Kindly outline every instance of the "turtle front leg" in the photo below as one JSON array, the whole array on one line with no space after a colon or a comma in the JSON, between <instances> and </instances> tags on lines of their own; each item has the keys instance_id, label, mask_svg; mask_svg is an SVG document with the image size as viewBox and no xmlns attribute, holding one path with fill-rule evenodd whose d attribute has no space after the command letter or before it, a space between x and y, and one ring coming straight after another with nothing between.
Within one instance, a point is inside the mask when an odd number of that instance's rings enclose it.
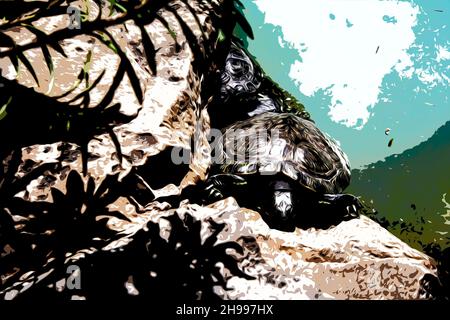
<instances>
[{"instance_id":1,"label":"turtle front leg","mask_svg":"<svg viewBox=\"0 0 450 320\"><path fill-rule=\"evenodd\" d=\"M237 175L229 174L217 174L209 177L205 183L206 184L205 191L205 200L208 202L213 202L221 200L225 198L236 194L237 189L238 189L248 184L245 179Z\"/></svg>"},{"instance_id":2,"label":"turtle front leg","mask_svg":"<svg viewBox=\"0 0 450 320\"><path fill-rule=\"evenodd\" d=\"M342 215L342 220L350 220L359 217L359 213L363 206L358 198L350 194L324 194L321 200L331 205L331 207Z\"/></svg>"},{"instance_id":3,"label":"turtle front leg","mask_svg":"<svg viewBox=\"0 0 450 320\"><path fill-rule=\"evenodd\" d=\"M351 220L359 217L360 209L363 207L360 201L355 196L348 194L324 194L315 196L311 195L309 197L309 201L302 204L306 214L299 216L297 223L300 228L307 229L312 227L320 229L327 229L333 226L338 226L341 222Z\"/></svg>"}]
</instances>

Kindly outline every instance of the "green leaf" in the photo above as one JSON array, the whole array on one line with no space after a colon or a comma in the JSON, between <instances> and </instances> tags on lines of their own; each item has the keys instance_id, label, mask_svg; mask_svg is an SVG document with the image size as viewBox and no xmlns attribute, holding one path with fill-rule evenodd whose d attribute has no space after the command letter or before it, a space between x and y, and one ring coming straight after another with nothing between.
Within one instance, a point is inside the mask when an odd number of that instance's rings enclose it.
<instances>
[{"instance_id":1,"label":"green leaf","mask_svg":"<svg viewBox=\"0 0 450 320\"><path fill-rule=\"evenodd\" d=\"M119 50L114 44L111 40L105 33L100 31L96 31L94 34L96 37L115 53L117 54L119 51ZM101 37L98 37L99 36Z\"/></svg>"},{"instance_id":2,"label":"green leaf","mask_svg":"<svg viewBox=\"0 0 450 320\"><path fill-rule=\"evenodd\" d=\"M34 69L31 64L22 51L17 51L17 58L23 63L26 68L30 73L36 82L39 87L39 81Z\"/></svg>"},{"instance_id":3,"label":"green leaf","mask_svg":"<svg viewBox=\"0 0 450 320\"><path fill-rule=\"evenodd\" d=\"M242 29L247 35L249 38L253 40L254 38L254 34L252 29L250 25L247 20L239 10L234 10L233 12L233 16L237 24L239 24Z\"/></svg>"},{"instance_id":4,"label":"green leaf","mask_svg":"<svg viewBox=\"0 0 450 320\"><path fill-rule=\"evenodd\" d=\"M158 75L157 74L156 51L153 43L150 37L146 31L144 26L143 25L139 25L139 26L141 33L142 44L143 46L147 61L151 70L154 75Z\"/></svg>"},{"instance_id":5,"label":"green leaf","mask_svg":"<svg viewBox=\"0 0 450 320\"><path fill-rule=\"evenodd\" d=\"M218 35L217 39L218 43L224 42L226 40L226 36L222 29L219 29L218 34Z\"/></svg>"},{"instance_id":6,"label":"green leaf","mask_svg":"<svg viewBox=\"0 0 450 320\"><path fill-rule=\"evenodd\" d=\"M49 43L49 46L59 53L64 57L67 58L67 56L64 50L59 43L60 42L57 42L53 43Z\"/></svg>"},{"instance_id":7,"label":"green leaf","mask_svg":"<svg viewBox=\"0 0 450 320\"><path fill-rule=\"evenodd\" d=\"M49 70L50 74L53 75L54 71L54 69L53 60L48 48L46 45L40 46L43 53L45 61Z\"/></svg>"},{"instance_id":8,"label":"green leaf","mask_svg":"<svg viewBox=\"0 0 450 320\"><path fill-rule=\"evenodd\" d=\"M117 52L117 53L121 59L121 64L125 65L124 66L132 87L135 93L137 99L140 104L144 103L143 102L143 93L141 87L140 82L132 65L125 53L121 50L119 46L115 41L111 35L106 31L104 33L109 39L112 45L116 48Z\"/></svg>"},{"instance_id":9,"label":"green leaf","mask_svg":"<svg viewBox=\"0 0 450 320\"><path fill-rule=\"evenodd\" d=\"M53 75L54 71L54 69L53 60L49 50L46 44L44 44L40 46L46 63L48 68L51 75ZM48 37L45 33L32 25L26 24L21 24L36 36L38 42L45 43ZM65 57L65 55L64 51L60 46L57 42L52 44L52 45L57 47L56 51L62 51L62 53Z\"/></svg>"},{"instance_id":10,"label":"green leaf","mask_svg":"<svg viewBox=\"0 0 450 320\"><path fill-rule=\"evenodd\" d=\"M117 9L122 12L125 13L127 12L127 9L119 3L118 2L117 0L108 0L108 1L110 4L110 10L112 14L113 9Z\"/></svg>"},{"instance_id":11,"label":"green leaf","mask_svg":"<svg viewBox=\"0 0 450 320\"><path fill-rule=\"evenodd\" d=\"M9 105L11 102L13 98L12 95L8 100L0 109L0 121L4 119L7 115L7 114L6 110Z\"/></svg>"},{"instance_id":12,"label":"green leaf","mask_svg":"<svg viewBox=\"0 0 450 320\"><path fill-rule=\"evenodd\" d=\"M198 40L194 33L193 32L183 19L178 13L177 10L171 7L168 7L167 10L171 12L175 17L177 21L180 25L194 56L194 68L199 69L203 68L204 66L200 64L199 58L205 56L204 52L203 51L199 45Z\"/></svg>"},{"instance_id":13,"label":"green leaf","mask_svg":"<svg viewBox=\"0 0 450 320\"><path fill-rule=\"evenodd\" d=\"M17 73L19 73L19 62L18 55L11 55L10 58L11 62L13 65L16 72Z\"/></svg>"},{"instance_id":14,"label":"green leaf","mask_svg":"<svg viewBox=\"0 0 450 320\"><path fill-rule=\"evenodd\" d=\"M245 9L245 7L241 1L239 0L234 0L234 2L239 9Z\"/></svg>"},{"instance_id":15,"label":"green leaf","mask_svg":"<svg viewBox=\"0 0 450 320\"><path fill-rule=\"evenodd\" d=\"M89 50L87 54L86 59L84 63L83 68L84 73L88 73L90 69L90 66L92 58L92 50Z\"/></svg>"},{"instance_id":16,"label":"green leaf","mask_svg":"<svg viewBox=\"0 0 450 320\"><path fill-rule=\"evenodd\" d=\"M9 47L11 48L15 46L15 43L11 37L4 33L0 31L0 47Z\"/></svg>"},{"instance_id":17,"label":"green leaf","mask_svg":"<svg viewBox=\"0 0 450 320\"><path fill-rule=\"evenodd\" d=\"M194 18L202 34L204 41L207 41L208 37L206 35L204 31L203 26L199 19L197 14L194 8L190 5L188 1L184 0L182 1L188 9Z\"/></svg>"},{"instance_id":18,"label":"green leaf","mask_svg":"<svg viewBox=\"0 0 450 320\"><path fill-rule=\"evenodd\" d=\"M181 48L177 40L177 36L176 32L172 30L172 29L168 23L164 18L157 14L155 18L157 20L161 23L162 23L174 41L176 45L176 51L179 52Z\"/></svg>"},{"instance_id":19,"label":"green leaf","mask_svg":"<svg viewBox=\"0 0 450 320\"><path fill-rule=\"evenodd\" d=\"M106 71L107 70L103 70L102 72L93 83L82 91L69 101L66 103L71 103L76 101L81 98L87 93L89 92L100 82L104 75Z\"/></svg>"}]
</instances>

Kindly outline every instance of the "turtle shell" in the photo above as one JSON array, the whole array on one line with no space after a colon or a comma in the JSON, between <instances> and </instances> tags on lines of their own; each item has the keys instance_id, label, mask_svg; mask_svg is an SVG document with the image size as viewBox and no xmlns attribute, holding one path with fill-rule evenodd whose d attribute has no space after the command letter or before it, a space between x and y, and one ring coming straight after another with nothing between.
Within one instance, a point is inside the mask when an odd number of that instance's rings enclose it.
<instances>
[{"instance_id":1,"label":"turtle shell","mask_svg":"<svg viewBox=\"0 0 450 320\"><path fill-rule=\"evenodd\" d=\"M220 95L222 100L226 101L230 98L239 96L252 95L256 93L261 85L261 80L262 76L261 71L252 61L245 51L233 43L232 44L226 60L224 68L221 74L221 82Z\"/></svg>"},{"instance_id":2,"label":"turtle shell","mask_svg":"<svg viewBox=\"0 0 450 320\"><path fill-rule=\"evenodd\" d=\"M237 122L225 129L223 134L217 145L218 163L221 172L242 175L272 175L281 174L296 181L302 186L315 192L326 193L341 193L350 183L350 169L348 159L339 146L335 141L320 131L312 122L288 113L270 113L261 114L244 121Z\"/></svg>"}]
</instances>

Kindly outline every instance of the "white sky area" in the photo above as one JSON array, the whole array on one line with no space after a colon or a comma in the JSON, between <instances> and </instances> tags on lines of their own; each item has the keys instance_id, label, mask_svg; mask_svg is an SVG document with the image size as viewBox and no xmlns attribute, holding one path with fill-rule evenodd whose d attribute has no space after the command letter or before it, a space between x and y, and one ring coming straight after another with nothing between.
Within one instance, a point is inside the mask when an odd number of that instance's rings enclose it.
<instances>
[{"instance_id":1,"label":"white sky area","mask_svg":"<svg viewBox=\"0 0 450 320\"><path fill-rule=\"evenodd\" d=\"M438 52L437 57L437 61L440 62L444 60L449 60L450 58L450 51L449 51L445 48L443 46L437 45Z\"/></svg>"},{"instance_id":2,"label":"white sky area","mask_svg":"<svg viewBox=\"0 0 450 320\"><path fill-rule=\"evenodd\" d=\"M259 9L265 13L265 22L282 27L284 40L299 51L301 58L292 65L289 77L295 80L304 95L311 96L322 88L331 96L330 115L331 120L345 125L349 127L362 128L370 118L373 106L378 102L383 78L394 69L403 77L410 77L414 71L412 62L406 51L416 41L413 29L420 8L408 2L369 0L254 0ZM440 57L448 57L448 51L443 50Z\"/></svg>"}]
</instances>

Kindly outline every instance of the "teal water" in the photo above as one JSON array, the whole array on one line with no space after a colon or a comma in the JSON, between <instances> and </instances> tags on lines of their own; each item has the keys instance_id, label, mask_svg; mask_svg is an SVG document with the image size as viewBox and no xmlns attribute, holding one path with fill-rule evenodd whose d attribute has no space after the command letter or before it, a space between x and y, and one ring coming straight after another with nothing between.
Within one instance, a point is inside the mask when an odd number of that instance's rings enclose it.
<instances>
[{"instance_id":1,"label":"teal water","mask_svg":"<svg viewBox=\"0 0 450 320\"><path fill-rule=\"evenodd\" d=\"M302 54L290 44L283 41L284 37L281 27L265 23L265 14L259 10L254 0L244 0L245 14L252 26L255 34L255 41L248 41L248 48L271 77L303 102L320 128L341 143L342 147L349 157L353 168L361 168L395 154L399 154L406 150L415 146L431 137L435 131L450 119L450 111L448 83L426 84L416 74L410 78L401 78L395 69L385 76L380 90L379 101L371 110L372 116L364 127L359 130L332 121L328 115L332 97L326 87L307 97L299 90L299 86L289 76L292 64L297 60L302 61ZM407 50L416 68L424 68L450 77L449 60L437 61L436 44L448 49L450 45L450 31L447 25L450 20L450 1L430 0L409 1L420 8L417 24L413 29L416 37L415 44ZM384 18L386 23L396 23L395 17L387 15ZM392 133L389 137L385 135L386 128L390 128ZM286 10L297 10L294 5L286 6ZM389 139L395 139L392 147L388 148ZM337 18L331 12L329 19ZM352 27L351 22L347 20L347 27ZM279 0L278 4L283 5L284 0Z\"/></svg>"}]
</instances>

